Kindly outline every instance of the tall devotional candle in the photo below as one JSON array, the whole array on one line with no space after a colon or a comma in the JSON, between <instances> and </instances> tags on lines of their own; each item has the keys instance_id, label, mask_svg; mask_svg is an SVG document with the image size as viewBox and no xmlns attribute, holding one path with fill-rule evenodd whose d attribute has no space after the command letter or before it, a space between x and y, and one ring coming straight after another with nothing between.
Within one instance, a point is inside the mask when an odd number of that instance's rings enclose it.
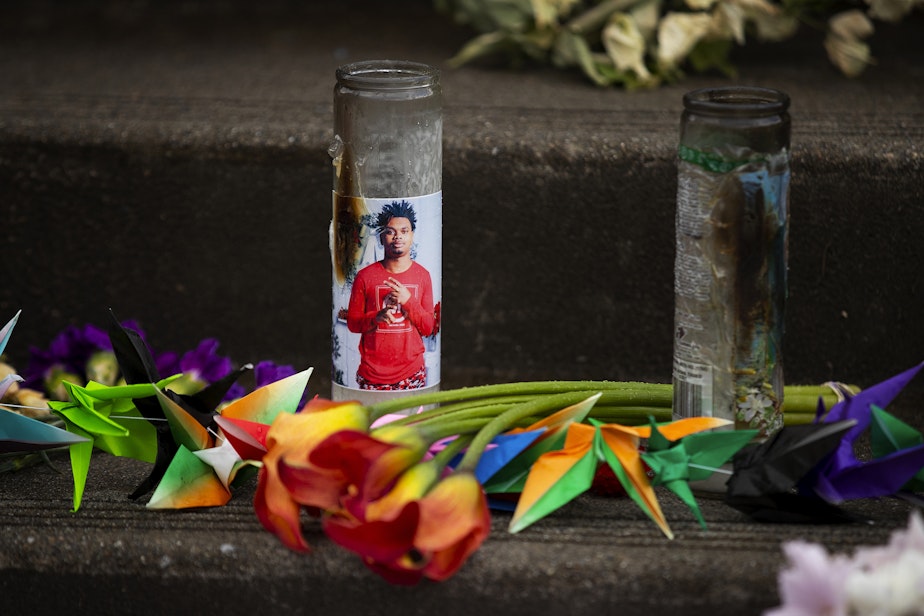
<instances>
[{"instance_id":1,"label":"tall devotional candle","mask_svg":"<svg viewBox=\"0 0 924 616\"><path fill-rule=\"evenodd\" d=\"M713 416L734 420L736 427L758 429L763 437L782 427L784 307L787 293L787 272L790 160L789 95L773 89L734 86L696 90L684 95L679 150L676 220L674 351L673 357L674 417Z\"/></svg>"},{"instance_id":2,"label":"tall devotional candle","mask_svg":"<svg viewBox=\"0 0 924 616\"><path fill-rule=\"evenodd\" d=\"M339 67L334 92L334 136L330 151L333 162L333 215L330 231L332 262L332 399L356 399L365 404L412 393L437 390L440 384L442 240L442 103L439 71L425 64L403 61L363 61Z\"/></svg>"}]
</instances>

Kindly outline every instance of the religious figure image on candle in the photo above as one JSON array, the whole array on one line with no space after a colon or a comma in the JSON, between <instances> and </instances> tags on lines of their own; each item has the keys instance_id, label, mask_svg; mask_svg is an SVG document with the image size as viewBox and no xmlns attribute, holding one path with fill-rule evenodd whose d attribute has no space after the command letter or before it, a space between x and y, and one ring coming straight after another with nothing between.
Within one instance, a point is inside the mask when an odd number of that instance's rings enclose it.
<instances>
[{"instance_id":1,"label":"religious figure image on candle","mask_svg":"<svg viewBox=\"0 0 924 616\"><path fill-rule=\"evenodd\" d=\"M390 391L420 389L428 386L428 368L425 356L425 339L435 333L434 287L429 270L414 259L415 233L418 228L418 216L412 203L407 200L396 200L384 204L379 212L372 218L383 256L358 271L352 283L346 321L349 331L359 335L359 365L356 371L356 383L359 389Z\"/></svg>"}]
</instances>

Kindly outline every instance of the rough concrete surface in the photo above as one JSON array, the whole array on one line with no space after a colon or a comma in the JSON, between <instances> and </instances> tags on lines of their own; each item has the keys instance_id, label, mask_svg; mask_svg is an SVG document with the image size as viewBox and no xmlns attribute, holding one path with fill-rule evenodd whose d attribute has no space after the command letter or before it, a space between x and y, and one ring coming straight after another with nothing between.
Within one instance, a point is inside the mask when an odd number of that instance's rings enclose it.
<instances>
[{"instance_id":1,"label":"rough concrete surface","mask_svg":"<svg viewBox=\"0 0 924 616\"><path fill-rule=\"evenodd\" d=\"M910 506L895 499L860 501L847 505L849 511L872 518L875 524L821 525L781 525L756 523L717 500L698 499L709 528L702 530L687 509L669 493L659 491L659 498L676 537L669 541L628 498L587 495L516 535L507 534L508 513L494 513L491 536L455 576L444 583L424 583L412 588L390 586L366 569L355 556L335 546L322 534L316 521L305 517L306 537L314 550L309 554L294 554L261 528L252 511L253 482L240 487L225 507L194 511L152 511L126 497L149 472L146 464L98 453L93 458L82 507L71 514L72 485L66 455L54 458L60 473L42 465L0 477L0 592L5 614L93 613L98 614L294 613L397 614L470 614L489 610L513 615L618 613L626 615L676 613L707 616L755 614L778 604L775 576L784 562L780 542L799 539L823 543L830 551L848 554L859 545L885 544L892 529L907 526Z\"/></svg>"}]
</instances>

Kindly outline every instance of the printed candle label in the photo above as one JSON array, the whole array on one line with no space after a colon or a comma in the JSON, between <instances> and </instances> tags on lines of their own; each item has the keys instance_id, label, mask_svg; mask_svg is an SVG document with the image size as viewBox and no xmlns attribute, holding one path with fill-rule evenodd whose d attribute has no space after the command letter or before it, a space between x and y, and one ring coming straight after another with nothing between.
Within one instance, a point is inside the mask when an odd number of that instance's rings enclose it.
<instances>
[{"instance_id":1,"label":"printed candle label","mask_svg":"<svg viewBox=\"0 0 924 616\"><path fill-rule=\"evenodd\" d=\"M344 196L333 191L334 215L330 230L333 273L332 381L345 388L375 391L398 391L430 388L440 381L440 352L442 209L441 192L418 197L370 198Z\"/></svg>"}]
</instances>

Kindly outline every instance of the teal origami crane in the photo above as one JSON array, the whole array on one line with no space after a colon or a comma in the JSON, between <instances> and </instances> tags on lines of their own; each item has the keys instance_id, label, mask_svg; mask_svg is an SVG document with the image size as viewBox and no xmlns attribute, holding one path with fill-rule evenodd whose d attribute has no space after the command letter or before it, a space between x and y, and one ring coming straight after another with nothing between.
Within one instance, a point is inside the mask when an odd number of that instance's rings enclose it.
<instances>
[{"instance_id":1,"label":"teal origami crane","mask_svg":"<svg viewBox=\"0 0 924 616\"><path fill-rule=\"evenodd\" d=\"M80 436L41 421L4 409L0 409L0 454L11 453L25 453L81 444L87 442L87 438ZM0 331L0 355L5 349L21 312L20 310ZM11 374L0 380L0 399L13 384L23 380L19 375Z\"/></svg>"}]
</instances>

